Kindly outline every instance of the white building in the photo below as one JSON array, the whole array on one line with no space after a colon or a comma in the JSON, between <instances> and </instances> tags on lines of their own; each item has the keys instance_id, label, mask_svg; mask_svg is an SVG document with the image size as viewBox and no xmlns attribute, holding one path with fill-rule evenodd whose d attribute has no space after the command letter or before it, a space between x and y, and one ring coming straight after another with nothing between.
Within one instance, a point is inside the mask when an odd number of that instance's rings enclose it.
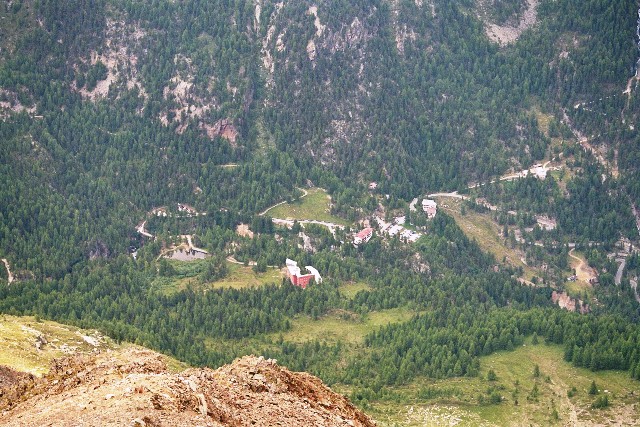
<instances>
[{"instance_id":1,"label":"white building","mask_svg":"<svg viewBox=\"0 0 640 427\"><path fill-rule=\"evenodd\" d=\"M287 257L286 262L286 266L290 277L291 276L297 276L301 274L301 271L297 264L297 262L289 259Z\"/></svg>"},{"instance_id":2,"label":"white building","mask_svg":"<svg viewBox=\"0 0 640 427\"><path fill-rule=\"evenodd\" d=\"M428 218L431 219L436 216L437 210L437 204L434 200L428 199L423 199L422 202L422 207L424 212L426 213Z\"/></svg>"},{"instance_id":3,"label":"white building","mask_svg":"<svg viewBox=\"0 0 640 427\"><path fill-rule=\"evenodd\" d=\"M318 284L322 283L322 278L318 271L318 270L311 266L306 266L305 268L313 275L316 282Z\"/></svg>"},{"instance_id":4,"label":"white building","mask_svg":"<svg viewBox=\"0 0 640 427\"><path fill-rule=\"evenodd\" d=\"M398 225L394 225L389 228L388 233L392 238L394 236L403 230L403 227L402 227Z\"/></svg>"}]
</instances>

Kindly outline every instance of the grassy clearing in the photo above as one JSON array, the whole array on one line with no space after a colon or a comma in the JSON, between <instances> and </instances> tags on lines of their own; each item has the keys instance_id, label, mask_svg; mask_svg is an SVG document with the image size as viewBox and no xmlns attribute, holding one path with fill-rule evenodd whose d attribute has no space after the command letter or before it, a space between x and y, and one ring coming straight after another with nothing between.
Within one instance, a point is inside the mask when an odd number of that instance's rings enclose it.
<instances>
[{"instance_id":1,"label":"grassy clearing","mask_svg":"<svg viewBox=\"0 0 640 427\"><path fill-rule=\"evenodd\" d=\"M537 119L538 127L543 134L548 137L549 135L549 126L550 122L554 117L550 114L546 114L535 108L534 113Z\"/></svg>"},{"instance_id":2,"label":"grassy clearing","mask_svg":"<svg viewBox=\"0 0 640 427\"><path fill-rule=\"evenodd\" d=\"M504 240L501 236L501 231L499 227L488 214L467 210L465 215L461 214L462 200L446 197L437 197L438 203L441 207L445 203L449 207L444 209L447 213L453 216L456 222L465 234L471 239L475 239L481 247L483 251L493 254L498 262L504 260L511 265L515 267L522 267L524 272L523 278L527 280L531 280L533 276L542 276L541 272L524 264L521 260L524 256L522 252L514 248L510 248L505 244Z\"/></svg>"},{"instance_id":3,"label":"grassy clearing","mask_svg":"<svg viewBox=\"0 0 640 427\"><path fill-rule=\"evenodd\" d=\"M8 366L19 371L32 373L39 376L48 372L49 364L53 359L77 352L84 353L90 353L96 349L113 349L118 347L113 341L96 331L88 331L50 321L38 321L33 317L18 317L6 315L0 315L0 364ZM39 350L35 347L36 339L40 336L46 338L47 343Z\"/></svg>"},{"instance_id":4,"label":"grassy clearing","mask_svg":"<svg viewBox=\"0 0 640 427\"><path fill-rule=\"evenodd\" d=\"M168 261L174 268L176 272L173 276L167 277L158 277L153 280L152 284L152 288L161 292L166 295L171 295L191 287L198 290L224 288L229 288L240 289L260 286L274 283L279 284L283 275L279 269L275 268L268 268L266 272L262 273L255 273L251 267L229 262L227 260L228 276L214 282L202 283L198 275L203 272L206 265L206 259L186 262L176 261Z\"/></svg>"},{"instance_id":5,"label":"grassy clearing","mask_svg":"<svg viewBox=\"0 0 640 427\"><path fill-rule=\"evenodd\" d=\"M266 272L262 273L255 273L251 267L241 265L233 263L228 263L229 272L226 277L215 282L205 284L206 288L212 289L219 288L228 288L241 289L251 287L256 287L274 283L279 284L283 276L281 270L277 268L268 268Z\"/></svg>"},{"instance_id":6,"label":"grassy clearing","mask_svg":"<svg viewBox=\"0 0 640 427\"><path fill-rule=\"evenodd\" d=\"M369 313L363 316L359 316L353 313L345 311L335 311L316 320L306 316L294 318L291 322L291 329L283 334L283 340L300 343L315 340L330 342L342 341L352 344L363 344L364 336L378 328L387 324L405 322L411 319L415 313L406 308L397 308Z\"/></svg>"},{"instance_id":7,"label":"grassy clearing","mask_svg":"<svg viewBox=\"0 0 640 427\"><path fill-rule=\"evenodd\" d=\"M304 220L313 220L336 223L345 226L349 224L346 220L330 214L330 197L325 190L318 188L308 189L308 195L300 198L292 203L285 203L277 206L269 210L267 214L272 217L277 218Z\"/></svg>"},{"instance_id":8,"label":"grassy clearing","mask_svg":"<svg viewBox=\"0 0 640 427\"><path fill-rule=\"evenodd\" d=\"M592 285L582 282L577 281L573 282L564 282L564 288L569 295L575 298L581 299L587 302L592 301L593 295L593 289Z\"/></svg>"},{"instance_id":9,"label":"grassy clearing","mask_svg":"<svg viewBox=\"0 0 640 427\"><path fill-rule=\"evenodd\" d=\"M481 372L477 378L458 378L434 381L423 379L404 387L392 388L389 400L372 402L369 412L383 426L401 425L406 426L447 426L451 425L480 426L563 425L601 425L605 423L620 425L634 425L640 414L638 407L639 382L630 380L627 373L614 371L594 372L574 367L562 359L563 351L560 346L532 345L529 340L526 345L511 352L501 352L481 358ZM596 397L587 393L592 380L600 387L600 395L606 393L611 403L611 408L597 410L590 407ZM488 388L493 388L503 398L500 404L479 404L479 396L487 396ZM495 382L487 380L488 370L493 370L498 378ZM567 393L574 386L576 390L574 397L568 397ZM534 377L534 371L537 364L541 375ZM554 408L557 412L558 420L554 415ZM537 393L533 392L535 385Z\"/></svg>"},{"instance_id":10,"label":"grassy clearing","mask_svg":"<svg viewBox=\"0 0 640 427\"><path fill-rule=\"evenodd\" d=\"M362 282L347 282L340 284L339 289L340 293L350 300L354 298L356 294L360 291L369 291L373 288L369 284Z\"/></svg>"},{"instance_id":11,"label":"grassy clearing","mask_svg":"<svg viewBox=\"0 0 640 427\"><path fill-rule=\"evenodd\" d=\"M190 285L197 289L201 286L197 276L204 271L207 260L180 261L174 260L166 260L173 269L175 273L169 277L159 276L154 279L151 284L151 288L166 295L170 295L185 289Z\"/></svg>"}]
</instances>

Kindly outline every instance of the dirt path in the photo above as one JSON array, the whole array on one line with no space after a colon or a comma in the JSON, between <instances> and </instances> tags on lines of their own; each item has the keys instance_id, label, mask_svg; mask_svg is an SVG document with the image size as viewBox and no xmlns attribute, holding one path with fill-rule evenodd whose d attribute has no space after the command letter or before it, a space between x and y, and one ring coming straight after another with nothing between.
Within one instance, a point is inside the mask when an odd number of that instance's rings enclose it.
<instances>
[{"instance_id":1,"label":"dirt path","mask_svg":"<svg viewBox=\"0 0 640 427\"><path fill-rule=\"evenodd\" d=\"M237 260L232 256L231 255L227 257L226 260L231 263L244 266L245 264L244 262L241 262ZM254 261L249 261L247 264L249 266L254 266L258 264Z\"/></svg>"},{"instance_id":2,"label":"dirt path","mask_svg":"<svg viewBox=\"0 0 640 427\"><path fill-rule=\"evenodd\" d=\"M521 171L495 178L487 182L483 182L472 184L467 187L469 189L474 189L488 184L492 184L501 181L513 181L531 175L537 176L544 179L549 171L560 170L560 167L554 166L549 167L550 161L546 161L543 165L537 164L527 169ZM445 195L443 194L436 194L439 195Z\"/></svg>"},{"instance_id":3,"label":"dirt path","mask_svg":"<svg viewBox=\"0 0 640 427\"><path fill-rule=\"evenodd\" d=\"M147 221L146 220L136 227L136 231L140 234L146 237L153 238L154 236L146 231L145 228L146 223Z\"/></svg>"},{"instance_id":4,"label":"dirt path","mask_svg":"<svg viewBox=\"0 0 640 427\"><path fill-rule=\"evenodd\" d=\"M625 91L622 93L628 95L628 100L629 102L631 98L632 86L633 82L637 80L639 78L635 75L628 80L628 82ZM628 107L628 103L627 101L627 105Z\"/></svg>"},{"instance_id":5,"label":"dirt path","mask_svg":"<svg viewBox=\"0 0 640 427\"><path fill-rule=\"evenodd\" d=\"M451 197L460 199L465 200L469 199L469 197L468 196L460 195L456 190L455 192L445 193L433 193L426 196L430 198L435 197Z\"/></svg>"},{"instance_id":6,"label":"dirt path","mask_svg":"<svg viewBox=\"0 0 640 427\"><path fill-rule=\"evenodd\" d=\"M258 214L259 216L263 216L270 210L274 208L283 204L287 203L286 199L285 201L282 201L271 206L266 209ZM299 188L303 193L303 195L299 197L301 198L305 197L308 195L308 191L304 189L300 188Z\"/></svg>"},{"instance_id":7,"label":"dirt path","mask_svg":"<svg viewBox=\"0 0 640 427\"><path fill-rule=\"evenodd\" d=\"M574 404L567 396L567 391L570 387L562 378L558 372L557 372L559 368L555 364L551 366L548 365L544 366L545 373L549 373L553 377L553 381L548 383L553 392L558 397L559 413L566 413L563 409L565 407L569 414L569 423L566 425L573 426L579 426L578 416L576 408Z\"/></svg>"},{"instance_id":8,"label":"dirt path","mask_svg":"<svg viewBox=\"0 0 640 427\"><path fill-rule=\"evenodd\" d=\"M232 256L234 255L231 255L226 258L226 262L227 261L231 263L243 266L245 266L245 263L237 260ZM249 261L246 266L253 266L257 265L257 261ZM267 268L276 268L276 269L280 268L280 266L274 265L267 265Z\"/></svg>"},{"instance_id":9,"label":"dirt path","mask_svg":"<svg viewBox=\"0 0 640 427\"><path fill-rule=\"evenodd\" d=\"M418 198L414 198L411 202L410 201L409 208L411 212L415 212L417 210L416 207L416 203L418 202Z\"/></svg>"},{"instance_id":10,"label":"dirt path","mask_svg":"<svg viewBox=\"0 0 640 427\"><path fill-rule=\"evenodd\" d=\"M632 90L633 90L632 85L635 80L636 84L634 87L634 89L637 85L638 77L637 73L636 75L632 76L628 81L625 91L623 91L623 95L627 95L627 98L625 106L622 110L621 113L621 118L623 125L624 123L625 125L626 121L625 113L629 106L631 100L631 96Z\"/></svg>"},{"instance_id":11,"label":"dirt path","mask_svg":"<svg viewBox=\"0 0 640 427\"><path fill-rule=\"evenodd\" d=\"M188 249L194 251L209 254L209 252L201 248L195 247L192 242L192 235L180 235L179 237L183 239L186 239L188 244Z\"/></svg>"},{"instance_id":12,"label":"dirt path","mask_svg":"<svg viewBox=\"0 0 640 427\"><path fill-rule=\"evenodd\" d=\"M575 255L574 254L575 248L572 248L569 252L569 256L578 262L578 264L575 268L578 280L583 281L590 284L590 279L597 277L595 273L591 267L589 267L585 260Z\"/></svg>"},{"instance_id":13,"label":"dirt path","mask_svg":"<svg viewBox=\"0 0 640 427\"><path fill-rule=\"evenodd\" d=\"M2 262L3 262L7 271L8 277L8 284L10 284L14 281L14 277L12 274L8 260L4 258L2 258Z\"/></svg>"},{"instance_id":14,"label":"dirt path","mask_svg":"<svg viewBox=\"0 0 640 427\"><path fill-rule=\"evenodd\" d=\"M620 263L620 264L616 273L615 278L615 283L616 285L620 285L622 277L626 263L626 259L624 258L615 259L617 260L615 261Z\"/></svg>"}]
</instances>

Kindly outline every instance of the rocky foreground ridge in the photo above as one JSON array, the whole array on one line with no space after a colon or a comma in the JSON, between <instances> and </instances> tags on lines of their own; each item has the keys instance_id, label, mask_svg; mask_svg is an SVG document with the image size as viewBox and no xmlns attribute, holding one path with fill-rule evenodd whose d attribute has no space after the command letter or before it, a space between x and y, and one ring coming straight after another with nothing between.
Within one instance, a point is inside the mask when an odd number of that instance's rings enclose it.
<instances>
[{"instance_id":1,"label":"rocky foreground ridge","mask_svg":"<svg viewBox=\"0 0 640 427\"><path fill-rule=\"evenodd\" d=\"M40 378L25 374L18 374L7 368L0 369L0 425L9 426L255 426L375 426L374 422L342 396L332 391L317 378L306 373L291 372L277 365L276 361L262 357L246 356L218 369L189 369L179 373L171 373L160 355L147 349L130 348L119 352L109 352L96 355L81 355L55 360L46 376Z\"/></svg>"}]
</instances>

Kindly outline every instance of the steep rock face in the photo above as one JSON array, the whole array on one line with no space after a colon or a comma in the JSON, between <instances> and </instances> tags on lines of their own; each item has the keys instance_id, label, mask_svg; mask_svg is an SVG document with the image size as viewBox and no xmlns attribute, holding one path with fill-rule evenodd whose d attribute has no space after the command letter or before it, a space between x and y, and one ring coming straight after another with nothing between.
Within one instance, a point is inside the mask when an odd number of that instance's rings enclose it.
<instances>
[{"instance_id":1,"label":"steep rock face","mask_svg":"<svg viewBox=\"0 0 640 427\"><path fill-rule=\"evenodd\" d=\"M91 426L125 425L144 426L242 426L246 425L269 426L273 425L294 426L308 425L319 426L372 426L376 424L343 397L333 392L317 378L305 373L295 373L279 366L273 360L250 356L244 357L218 369L190 369L178 374L169 373L159 354L144 349L132 348L119 353L108 353L90 357L78 356L54 361L48 375L41 379L30 376L12 376L13 381L0 383L5 385L0 391L0 424L6 426L76 425Z\"/></svg>"}]
</instances>

